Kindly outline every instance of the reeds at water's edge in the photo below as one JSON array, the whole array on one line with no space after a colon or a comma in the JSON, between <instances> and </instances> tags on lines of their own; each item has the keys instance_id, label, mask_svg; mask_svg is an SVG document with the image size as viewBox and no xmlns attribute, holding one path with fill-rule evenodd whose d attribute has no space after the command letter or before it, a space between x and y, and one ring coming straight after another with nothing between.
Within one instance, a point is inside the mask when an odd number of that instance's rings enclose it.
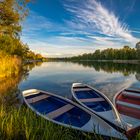
<instances>
[{"instance_id":1,"label":"reeds at water's edge","mask_svg":"<svg viewBox=\"0 0 140 140\"><path fill-rule=\"evenodd\" d=\"M19 74L22 62L20 58L16 56L13 56L5 55L2 53L0 53L0 78L8 77Z\"/></svg>"}]
</instances>

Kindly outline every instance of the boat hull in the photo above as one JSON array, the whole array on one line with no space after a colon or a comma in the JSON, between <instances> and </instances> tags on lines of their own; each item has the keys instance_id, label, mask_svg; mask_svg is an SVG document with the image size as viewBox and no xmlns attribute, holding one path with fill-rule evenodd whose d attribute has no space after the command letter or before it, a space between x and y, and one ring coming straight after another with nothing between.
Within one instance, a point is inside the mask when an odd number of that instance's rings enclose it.
<instances>
[{"instance_id":1,"label":"boat hull","mask_svg":"<svg viewBox=\"0 0 140 140\"><path fill-rule=\"evenodd\" d=\"M92 112L93 113L94 113L103 119L108 123L110 123L110 125L116 125L121 128L124 129L125 129L123 124L121 124L121 120L119 115L116 109L110 100L102 93L92 87L91 87L88 85L80 83L74 83L71 90L72 92L73 99L81 105Z\"/></svg>"},{"instance_id":2,"label":"boat hull","mask_svg":"<svg viewBox=\"0 0 140 140\"><path fill-rule=\"evenodd\" d=\"M132 133L133 131L133 134L140 130L140 99L139 94L140 96L140 90L131 88L128 88L124 89L120 91L115 95L114 100L114 104L116 107L116 108L120 114L121 117L124 122L131 126L131 128L128 132L128 133Z\"/></svg>"},{"instance_id":3,"label":"boat hull","mask_svg":"<svg viewBox=\"0 0 140 140\"><path fill-rule=\"evenodd\" d=\"M43 91L32 89L33 90L28 90L23 92L23 97L25 102L30 109L40 116L47 120L60 125L71 128L76 129L82 131L89 132L93 133L94 132L101 135L109 136L119 138L126 139L126 136L123 134L117 131L106 123L105 121L101 119L97 116L79 105L67 99L54 94Z\"/></svg>"}]
</instances>

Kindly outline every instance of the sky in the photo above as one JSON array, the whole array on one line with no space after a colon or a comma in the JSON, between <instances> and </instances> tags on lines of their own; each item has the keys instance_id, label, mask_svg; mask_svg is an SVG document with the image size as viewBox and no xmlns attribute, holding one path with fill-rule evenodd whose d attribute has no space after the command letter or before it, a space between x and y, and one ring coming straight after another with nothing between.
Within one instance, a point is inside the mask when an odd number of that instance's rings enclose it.
<instances>
[{"instance_id":1,"label":"sky","mask_svg":"<svg viewBox=\"0 0 140 140\"><path fill-rule=\"evenodd\" d=\"M121 48L125 45L128 45L133 48L138 41L140 41L140 0L35 0L28 5L29 11L29 15L22 24L23 25L23 29L21 38L24 43L27 43L31 50L35 51L36 53L40 53L44 56L51 57L69 57L79 55L85 53L91 53L98 49L102 50L108 48Z\"/></svg>"}]
</instances>

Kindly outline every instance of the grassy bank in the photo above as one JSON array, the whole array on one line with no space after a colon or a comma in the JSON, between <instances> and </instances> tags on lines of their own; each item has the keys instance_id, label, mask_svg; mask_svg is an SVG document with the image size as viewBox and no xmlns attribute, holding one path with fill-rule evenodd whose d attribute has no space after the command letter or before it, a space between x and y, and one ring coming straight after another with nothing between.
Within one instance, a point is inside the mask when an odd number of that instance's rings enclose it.
<instances>
[{"instance_id":1,"label":"grassy bank","mask_svg":"<svg viewBox=\"0 0 140 140\"><path fill-rule=\"evenodd\" d=\"M54 124L40 117L39 117L33 112L27 108L25 107L21 107L20 109L12 108L14 107L9 107L7 108L2 105L0 107L0 136L1 140L9 140L14 139L14 140L18 139L23 140L21 139L30 140L91 140L95 139L98 140L103 140L104 138L100 136L98 136L94 134L90 134L78 131L64 127ZM140 140L140 132L134 139L136 140Z\"/></svg>"},{"instance_id":2,"label":"grassy bank","mask_svg":"<svg viewBox=\"0 0 140 140\"><path fill-rule=\"evenodd\" d=\"M83 140L104 139L100 137L102 136L97 136L93 134L82 133L78 131L64 127L57 125L47 121L42 118L37 116L35 113L24 107L22 107L19 109L14 108L10 107L7 108L1 105L0 108L0 139L3 140L19 139L36 140L80 140L85 139Z\"/></svg>"},{"instance_id":3,"label":"grassy bank","mask_svg":"<svg viewBox=\"0 0 140 140\"><path fill-rule=\"evenodd\" d=\"M21 59L19 57L7 55L3 53L0 52L0 78L8 77L16 75L18 75L21 69Z\"/></svg>"}]
</instances>

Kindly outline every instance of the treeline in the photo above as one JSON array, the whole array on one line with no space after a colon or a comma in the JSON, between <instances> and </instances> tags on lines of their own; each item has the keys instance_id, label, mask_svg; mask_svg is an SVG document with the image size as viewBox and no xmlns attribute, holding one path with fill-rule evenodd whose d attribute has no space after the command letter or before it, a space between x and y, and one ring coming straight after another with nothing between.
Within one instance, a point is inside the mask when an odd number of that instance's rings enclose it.
<instances>
[{"instance_id":1,"label":"treeline","mask_svg":"<svg viewBox=\"0 0 140 140\"><path fill-rule=\"evenodd\" d=\"M13 38L7 35L1 35L0 38L0 50L1 54L0 52L1 56L3 53L3 55L7 54L5 55L17 56L23 59L24 60L32 59L35 60L42 60L42 61L46 59L40 54L37 54L30 50L27 44L23 44L20 40L20 39Z\"/></svg>"},{"instance_id":2,"label":"treeline","mask_svg":"<svg viewBox=\"0 0 140 140\"><path fill-rule=\"evenodd\" d=\"M17 56L23 59L40 59L40 60L44 59L40 54L36 54L29 49L28 45L23 43L20 38L21 33L22 29L21 23L27 15L28 13L27 4L28 4L30 0L3 0L1 1L0 2L0 51L2 55L2 52L5 56L5 54L13 56Z\"/></svg>"},{"instance_id":3,"label":"treeline","mask_svg":"<svg viewBox=\"0 0 140 140\"><path fill-rule=\"evenodd\" d=\"M136 48L130 48L129 46L125 46L121 49L115 49L111 48L103 50L97 50L93 53L90 53L77 56L69 58L65 58L71 60L140 60L140 43L139 41L136 45Z\"/></svg>"}]
</instances>

